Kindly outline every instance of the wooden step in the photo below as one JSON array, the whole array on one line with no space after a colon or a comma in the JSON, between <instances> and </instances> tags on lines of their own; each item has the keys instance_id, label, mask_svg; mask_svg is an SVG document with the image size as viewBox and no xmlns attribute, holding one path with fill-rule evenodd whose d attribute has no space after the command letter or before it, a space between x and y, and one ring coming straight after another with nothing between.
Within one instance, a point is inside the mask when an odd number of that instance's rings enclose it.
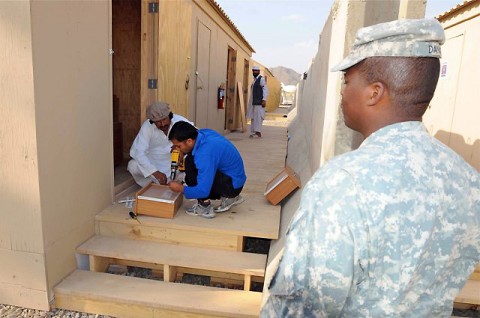
<instances>
[{"instance_id":1,"label":"wooden step","mask_svg":"<svg viewBox=\"0 0 480 318\"><path fill-rule=\"evenodd\" d=\"M455 303L466 304L476 305L480 305L480 281L476 280L473 280L469 279L454 300Z\"/></svg>"},{"instance_id":2,"label":"wooden step","mask_svg":"<svg viewBox=\"0 0 480 318\"><path fill-rule=\"evenodd\" d=\"M163 264L164 281L168 282L175 281L176 267L181 267L228 273L240 274L244 276L244 290L250 290L251 282L251 276L255 276L264 277L267 256L262 254L228 251L176 245L154 242L102 236L94 236L77 248L77 252L81 254L86 254L90 256L90 270L95 271L105 271L109 263L109 258L127 260L151 264Z\"/></svg>"},{"instance_id":3,"label":"wooden step","mask_svg":"<svg viewBox=\"0 0 480 318\"><path fill-rule=\"evenodd\" d=\"M151 280L110 274L76 270L54 288L55 302L57 308L128 318L147 317L259 317L262 295L259 293L202 286L172 283Z\"/></svg>"},{"instance_id":4,"label":"wooden step","mask_svg":"<svg viewBox=\"0 0 480 318\"><path fill-rule=\"evenodd\" d=\"M96 216L96 234L107 236L123 237L140 240L148 240L172 244L185 245L236 251L243 251L244 237L250 237L272 239L278 239L280 222L280 206L272 206L262 194L246 194L244 203L233 207L230 211L218 214L214 219L208 219L187 215L184 211L186 207L193 205L193 201L185 200L182 206L173 219L169 219L140 215L137 222L129 217L129 210L122 204L116 204L109 207Z\"/></svg>"}]
</instances>

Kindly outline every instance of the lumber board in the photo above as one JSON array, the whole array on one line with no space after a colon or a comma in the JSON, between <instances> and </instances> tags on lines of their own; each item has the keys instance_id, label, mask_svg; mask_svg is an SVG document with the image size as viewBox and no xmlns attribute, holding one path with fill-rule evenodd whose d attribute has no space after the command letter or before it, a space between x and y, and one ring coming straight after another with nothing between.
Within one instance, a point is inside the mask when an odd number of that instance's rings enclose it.
<instances>
[{"instance_id":1,"label":"lumber board","mask_svg":"<svg viewBox=\"0 0 480 318\"><path fill-rule=\"evenodd\" d=\"M480 281L472 280L468 280L465 285L461 290L454 300L455 303L459 303L476 305L480 305Z\"/></svg>"},{"instance_id":2,"label":"lumber board","mask_svg":"<svg viewBox=\"0 0 480 318\"><path fill-rule=\"evenodd\" d=\"M204 231L197 231L185 229L169 228L160 224L151 226L147 226L143 224L146 217L142 216L138 216L143 225L136 224L129 224L111 221L97 221L98 229L97 234L105 236L122 237L140 240L161 242L178 245L196 246L203 247L238 251L238 236Z\"/></svg>"},{"instance_id":3,"label":"lumber board","mask_svg":"<svg viewBox=\"0 0 480 318\"><path fill-rule=\"evenodd\" d=\"M211 316L232 317L258 317L261 303L261 293L236 290L221 289L212 287L163 282L131 277L77 270L55 287L55 303L58 308L110 315L120 317L207 317Z\"/></svg>"},{"instance_id":4,"label":"lumber board","mask_svg":"<svg viewBox=\"0 0 480 318\"><path fill-rule=\"evenodd\" d=\"M242 126L242 132L246 132L247 130L247 126L245 114L246 114L245 109L243 94L243 91L242 82L237 82L237 93L240 111L239 115Z\"/></svg>"},{"instance_id":5,"label":"lumber board","mask_svg":"<svg viewBox=\"0 0 480 318\"><path fill-rule=\"evenodd\" d=\"M126 259L140 262L201 269L222 272L259 276L264 276L266 263L266 255L249 253L219 250L159 243L158 242L142 241L120 238L100 236L95 236L77 248L78 253L97 257L100 256L104 258Z\"/></svg>"}]
</instances>

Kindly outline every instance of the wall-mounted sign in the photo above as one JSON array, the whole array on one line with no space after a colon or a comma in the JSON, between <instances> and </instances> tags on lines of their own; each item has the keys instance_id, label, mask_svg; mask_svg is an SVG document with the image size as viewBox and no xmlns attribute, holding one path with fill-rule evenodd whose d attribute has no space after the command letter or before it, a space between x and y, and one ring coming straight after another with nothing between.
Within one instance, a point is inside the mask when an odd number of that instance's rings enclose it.
<instances>
[{"instance_id":1,"label":"wall-mounted sign","mask_svg":"<svg viewBox=\"0 0 480 318\"><path fill-rule=\"evenodd\" d=\"M447 68L447 63L446 61L441 63L440 74L440 78L446 78L447 76L447 72L448 66Z\"/></svg>"}]
</instances>

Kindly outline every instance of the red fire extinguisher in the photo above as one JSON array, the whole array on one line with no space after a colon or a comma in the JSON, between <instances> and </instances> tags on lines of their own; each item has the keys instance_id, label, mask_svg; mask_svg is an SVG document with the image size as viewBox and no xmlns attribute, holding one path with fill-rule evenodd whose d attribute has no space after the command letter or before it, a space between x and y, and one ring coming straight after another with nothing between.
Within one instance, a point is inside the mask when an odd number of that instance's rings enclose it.
<instances>
[{"instance_id":1,"label":"red fire extinguisher","mask_svg":"<svg viewBox=\"0 0 480 318\"><path fill-rule=\"evenodd\" d=\"M224 105L225 93L224 84L223 84L219 86L218 91L217 97L218 102L217 105L218 109L224 109Z\"/></svg>"}]
</instances>

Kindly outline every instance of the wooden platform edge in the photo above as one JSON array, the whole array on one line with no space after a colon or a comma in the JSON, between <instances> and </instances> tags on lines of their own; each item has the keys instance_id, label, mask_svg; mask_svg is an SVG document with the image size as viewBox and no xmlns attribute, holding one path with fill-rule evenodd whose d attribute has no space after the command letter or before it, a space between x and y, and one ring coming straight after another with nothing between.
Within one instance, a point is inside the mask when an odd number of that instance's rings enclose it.
<instances>
[{"instance_id":1,"label":"wooden platform edge","mask_svg":"<svg viewBox=\"0 0 480 318\"><path fill-rule=\"evenodd\" d=\"M228 272L240 274L247 274L257 276L264 276L267 256L263 254L222 250L167 244L157 242L134 240L117 237L110 237L97 235L82 244L77 249L77 253L113 258L123 259L160 264L164 264L187 267L224 272ZM195 261L195 265L189 263ZM206 259L205 255L210 255Z\"/></svg>"},{"instance_id":2,"label":"wooden platform edge","mask_svg":"<svg viewBox=\"0 0 480 318\"><path fill-rule=\"evenodd\" d=\"M463 304L480 305L480 281L469 279L454 300L455 303Z\"/></svg>"},{"instance_id":3,"label":"wooden platform edge","mask_svg":"<svg viewBox=\"0 0 480 318\"><path fill-rule=\"evenodd\" d=\"M260 311L261 297L260 293L221 289L212 287L170 283L131 277L120 276L109 274L76 270L54 288L56 308L122 317L167 317L171 316L180 317L258 317Z\"/></svg>"}]
</instances>

